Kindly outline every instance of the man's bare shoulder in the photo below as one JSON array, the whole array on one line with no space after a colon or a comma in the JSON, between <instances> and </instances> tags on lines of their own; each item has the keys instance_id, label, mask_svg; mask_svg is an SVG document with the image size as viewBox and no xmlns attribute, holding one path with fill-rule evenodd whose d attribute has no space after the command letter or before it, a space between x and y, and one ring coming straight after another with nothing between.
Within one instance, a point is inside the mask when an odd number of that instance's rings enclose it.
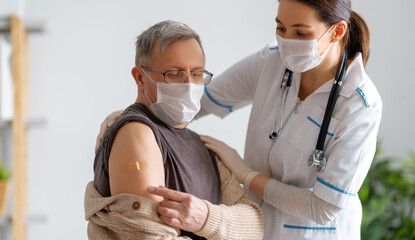
<instances>
[{"instance_id":1,"label":"man's bare shoulder","mask_svg":"<svg viewBox=\"0 0 415 240\"><path fill-rule=\"evenodd\" d=\"M127 138L133 140L138 140L142 139L152 141L150 140L155 140L155 137L153 131L150 126L144 123L140 122L129 122L123 126L118 130L117 135L121 138Z\"/></svg>"},{"instance_id":2,"label":"man's bare shoulder","mask_svg":"<svg viewBox=\"0 0 415 240\"><path fill-rule=\"evenodd\" d=\"M154 200L161 200L156 197L147 193L146 190L148 186L157 186L164 185L164 169L161 152L152 129L146 124L139 122L130 122L120 128L116 136L111 150L109 162L110 187L112 195L123 193L130 193L139 195L150 198Z\"/></svg>"}]
</instances>

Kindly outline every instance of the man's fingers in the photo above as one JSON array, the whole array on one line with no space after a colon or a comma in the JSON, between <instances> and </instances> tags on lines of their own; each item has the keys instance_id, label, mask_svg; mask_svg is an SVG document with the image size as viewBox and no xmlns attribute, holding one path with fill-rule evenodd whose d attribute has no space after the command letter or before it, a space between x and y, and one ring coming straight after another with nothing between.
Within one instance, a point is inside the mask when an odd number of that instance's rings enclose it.
<instances>
[{"instance_id":1,"label":"man's fingers","mask_svg":"<svg viewBox=\"0 0 415 240\"><path fill-rule=\"evenodd\" d=\"M155 188L157 187L148 187L147 190L149 193L161 196L165 198L166 199L177 201L182 201L186 196L187 195L181 192L172 190L167 188L161 187Z\"/></svg>"},{"instance_id":2,"label":"man's fingers","mask_svg":"<svg viewBox=\"0 0 415 240\"><path fill-rule=\"evenodd\" d=\"M181 222L176 218L172 218L166 217L162 215L161 214L160 218L165 224L178 228L182 229Z\"/></svg>"},{"instance_id":3,"label":"man's fingers","mask_svg":"<svg viewBox=\"0 0 415 240\"><path fill-rule=\"evenodd\" d=\"M165 200L161 202L158 204L162 207L164 207L174 209L181 210L182 207L180 202L167 200Z\"/></svg>"},{"instance_id":4,"label":"man's fingers","mask_svg":"<svg viewBox=\"0 0 415 240\"><path fill-rule=\"evenodd\" d=\"M179 228L190 232L197 231L201 229L205 223L208 213L208 209L206 203L202 200L195 197L189 194L179 192L164 188L151 188L147 188L150 193L157 194L161 196L169 198L181 199L183 200L173 200L171 199L162 201L157 208L161 220L165 223L171 226Z\"/></svg>"},{"instance_id":5,"label":"man's fingers","mask_svg":"<svg viewBox=\"0 0 415 240\"><path fill-rule=\"evenodd\" d=\"M180 214L177 210L165 207L160 206L157 208L157 212L161 215L159 216L162 216L170 218L175 218L179 219L180 218Z\"/></svg>"}]
</instances>

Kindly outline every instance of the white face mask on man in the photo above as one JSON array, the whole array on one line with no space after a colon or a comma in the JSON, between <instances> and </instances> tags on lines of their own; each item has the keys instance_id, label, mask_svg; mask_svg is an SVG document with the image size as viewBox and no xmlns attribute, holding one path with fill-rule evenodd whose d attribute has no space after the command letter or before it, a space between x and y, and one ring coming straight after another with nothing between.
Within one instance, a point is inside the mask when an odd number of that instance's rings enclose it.
<instances>
[{"instance_id":1,"label":"white face mask on man","mask_svg":"<svg viewBox=\"0 0 415 240\"><path fill-rule=\"evenodd\" d=\"M155 116L168 125L173 127L182 125L191 121L199 111L201 106L200 101L203 95L204 89L204 85L191 83L174 84L170 84L163 82L156 82L149 77L147 73L143 70L144 74L155 84L157 85L157 103L152 103L144 89L144 93L148 101L151 103L149 107Z\"/></svg>"},{"instance_id":2,"label":"white face mask on man","mask_svg":"<svg viewBox=\"0 0 415 240\"><path fill-rule=\"evenodd\" d=\"M318 39L307 40L293 39L287 39L277 35L277 40L281 57L284 64L291 71L300 73L305 72L318 66L322 61L329 51L332 45L332 42L320 57L318 50L318 43L324 36L334 25L333 25Z\"/></svg>"}]
</instances>

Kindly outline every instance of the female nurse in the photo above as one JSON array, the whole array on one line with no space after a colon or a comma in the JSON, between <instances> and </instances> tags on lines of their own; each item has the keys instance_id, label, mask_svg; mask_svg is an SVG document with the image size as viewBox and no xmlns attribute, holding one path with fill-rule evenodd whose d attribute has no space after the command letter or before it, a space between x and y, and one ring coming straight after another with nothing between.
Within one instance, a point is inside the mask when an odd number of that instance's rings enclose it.
<instances>
[{"instance_id":1,"label":"female nurse","mask_svg":"<svg viewBox=\"0 0 415 240\"><path fill-rule=\"evenodd\" d=\"M277 40L256 53L240 61L216 78L205 89L200 116L210 113L223 117L241 107L252 104L243 161L236 151L222 142L207 136L201 136L207 146L217 154L245 187L252 198L262 206L265 218L265 239L360 239L360 227L362 216L362 207L357 194L366 176L375 152L377 134L381 118L382 108L382 101L373 83L365 72L365 66L369 57L369 31L365 22L356 12L352 11L350 0L280 0L276 24ZM325 133L324 154L327 161L322 170L308 165L307 161L314 152L332 86L343 56L347 57L345 63L347 68L328 128ZM282 86L283 77L287 69L293 71L291 88Z\"/></svg>"}]
</instances>

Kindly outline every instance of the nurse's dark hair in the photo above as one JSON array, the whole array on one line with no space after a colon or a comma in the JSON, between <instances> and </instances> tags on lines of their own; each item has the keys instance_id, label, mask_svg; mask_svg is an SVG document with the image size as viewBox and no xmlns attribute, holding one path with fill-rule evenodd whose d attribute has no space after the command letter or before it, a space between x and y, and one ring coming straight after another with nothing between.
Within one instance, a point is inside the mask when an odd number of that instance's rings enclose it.
<instances>
[{"instance_id":1,"label":"nurse's dark hair","mask_svg":"<svg viewBox=\"0 0 415 240\"><path fill-rule=\"evenodd\" d=\"M305 4L312 7L316 10L321 21L326 22L330 26L342 20L346 21L348 24L348 30L342 40L343 46L346 50L349 59L353 58L358 52L361 52L364 66L366 66L370 53L370 34L368 26L362 17L357 13L351 9L351 0L294 0Z\"/></svg>"}]
</instances>

